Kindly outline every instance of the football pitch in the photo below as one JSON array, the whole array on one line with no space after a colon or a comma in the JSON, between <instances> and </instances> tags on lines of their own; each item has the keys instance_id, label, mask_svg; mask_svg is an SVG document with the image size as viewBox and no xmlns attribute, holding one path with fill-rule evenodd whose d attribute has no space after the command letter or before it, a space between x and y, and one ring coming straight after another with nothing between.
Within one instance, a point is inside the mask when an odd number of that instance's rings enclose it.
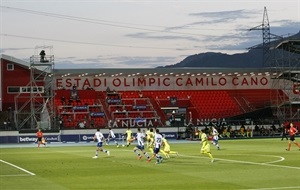
<instances>
[{"instance_id":1,"label":"football pitch","mask_svg":"<svg viewBox=\"0 0 300 190\"><path fill-rule=\"evenodd\" d=\"M161 164L155 164L155 158L149 164L144 156L140 161L133 151L135 144L125 147L118 148L112 143L103 147L110 152L110 157L100 151L98 159L91 159L95 154L96 143L81 144L77 143L59 144L51 144L38 149L34 143L28 146L18 145L14 147L6 147L2 144L0 150L0 190L29 189L48 190L99 189L137 189L141 190L148 189L195 189L264 190L289 189L300 189L300 150L293 144L290 151L286 151L288 141L278 138L270 139L246 139L220 140L221 151L214 146L210 145L215 162L211 163L207 155L200 155L201 144L197 141L170 141L171 150L178 151L179 155L171 155L169 159L164 159Z\"/></svg>"}]
</instances>

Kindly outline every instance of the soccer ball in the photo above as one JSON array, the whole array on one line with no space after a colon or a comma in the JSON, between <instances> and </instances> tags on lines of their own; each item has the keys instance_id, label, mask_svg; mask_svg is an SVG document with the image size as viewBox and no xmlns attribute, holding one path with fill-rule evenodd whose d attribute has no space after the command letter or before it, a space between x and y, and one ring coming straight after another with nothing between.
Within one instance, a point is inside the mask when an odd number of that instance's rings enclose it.
<instances>
[{"instance_id":1,"label":"soccer ball","mask_svg":"<svg viewBox=\"0 0 300 190\"><path fill-rule=\"evenodd\" d=\"M125 147L124 143L122 146L123 147Z\"/></svg>"}]
</instances>

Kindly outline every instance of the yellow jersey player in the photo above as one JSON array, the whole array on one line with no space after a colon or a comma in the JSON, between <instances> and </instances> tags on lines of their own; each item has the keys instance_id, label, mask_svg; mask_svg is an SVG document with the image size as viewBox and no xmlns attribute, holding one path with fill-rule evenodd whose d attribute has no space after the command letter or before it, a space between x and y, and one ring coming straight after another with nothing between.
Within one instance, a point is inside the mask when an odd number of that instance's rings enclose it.
<instances>
[{"instance_id":1,"label":"yellow jersey player","mask_svg":"<svg viewBox=\"0 0 300 190\"><path fill-rule=\"evenodd\" d=\"M210 144L208 142L207 136L204 131L205 130L200 130L200 131L199 135L201 136L201 140L200 143L202 143L201 152L200 150L201 154L207 154L210 158L212 163L213 161L214 163L214 159L210 151Z\"/></svg>"},{"instance_id":2,"label":"yellow jersey player","mask_svg":"<svg viewBox=\"0 0 300 190\"><path fill-rule=\"evenodd\" d=\"M166 158L170 158L169 154L176 154L178 157L178 152L172 151L170 150L170 146L166 138L165 139L165 135L163 135L162 144L162 148L164 149L160 149L160 152L162 152Z\"/></svg>"},{"instance_id":3,"label":"yellow jersey player","mask_svg":"<svg viewBox=\"0 0 300 190\"><path fill-rule=\"evenodd\" d=\"M150 139L150 128L147 128L146 133L146 141L147 149L149 147Z\"/></svg>"},{"instance_id":4,"label":"yellow jersey player","mask_svg":"<svg viewBox=\"0 0 300 190\"><path fill-rule=\"evenodd\" d=\"M147 135L148 149L149 149L151 153L153 153L154 143L154 133L152 128L151 128L148 133Z\"/></svg>"},{"instance_id":5,"label":"yellow jersey player","mask_svg":"<svg viewBox=\"0 0 300 190\"><path fill-rule=\"evenodd\" d=\"M125 133L126 133L126 140L127 144L126 145L127 147L131 144L132 140L132 132L130 128L131 127L128 127Z\"/></svg>"}]
</instances>

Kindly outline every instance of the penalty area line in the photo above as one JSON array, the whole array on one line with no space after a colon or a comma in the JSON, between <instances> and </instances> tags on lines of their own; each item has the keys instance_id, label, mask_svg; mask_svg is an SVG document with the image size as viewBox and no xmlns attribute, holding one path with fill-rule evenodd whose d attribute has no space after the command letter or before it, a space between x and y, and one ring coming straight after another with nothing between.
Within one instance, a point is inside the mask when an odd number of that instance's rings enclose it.
<instances>
[{"instance_id":1,"label":"penalty area line","mask_svg":"<svg viewBox=\"0 0 300 190\"><path fill-rule=\"evenodd\" d=\"M224 161L226 162L241 163L256 165L267 166L273 167L284 168L295 169L300 170L300 167L286 166L282 165L278 165L267 163L261 163L246 161L233 160L227 159L218 158L214 158L214 160ZM198 156L193 156L183 155L179 154L182 156L187 157L196 157ZM201 158L209 159L210 158L202 157L198 157Z\"/></svg>"},{"instance_id":2,"label":"penalty area line","mask_svg":"<svg viewBox=\"0 0 300 190\"><path fill-rule=\"evenodd\" d=\"M250 189L244 189L247 190L275 190L290 189L299 189L300 187L300 186L296 186L292 187L282 187L268 188L264 188Z\"/></svg>"},{"instance_id":3,"label":"penalty area line","mask_svg":"<svg viewBox=\"0 0 300 190\"><path fill-rule=\"evenodd\" d=\"M2 160L0 160L0 162L4 163L11 166L16 168L30 175L34 176L35 174L31 172L30 172L27 170L13 164ZM3 176L5 176L4 174Z\"/></svg>"}]
</instances>

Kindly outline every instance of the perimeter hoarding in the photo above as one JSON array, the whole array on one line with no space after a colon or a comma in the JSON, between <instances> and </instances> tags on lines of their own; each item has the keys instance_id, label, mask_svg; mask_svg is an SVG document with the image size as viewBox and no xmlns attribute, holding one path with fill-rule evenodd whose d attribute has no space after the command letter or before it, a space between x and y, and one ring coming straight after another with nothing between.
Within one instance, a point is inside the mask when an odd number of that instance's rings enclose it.
<instances>
[{"instance_id":1,"label":"perimeter hoarding","mask_svg":"<svg viewBox=\"0 0 300 190\"><path fill-rule=\"evenodd\" d=\"M70 134L66 135L44 135L45 138L47 142L65 142L63 143L72 142L88 142L93 141L94 134ZM0 136L0 144L13 143L33 143L37 142L37 137L33 135L24 135L20 136ZM177 137L177 132L167 132L165 133L161 133L163 134L169 139L176 139ZM122 133L115 133L116 137L118 141L123 141L124 137ZM109 136L107 135L109 134L104 134L105 137Z\"/></svg>"}]
</instances>

